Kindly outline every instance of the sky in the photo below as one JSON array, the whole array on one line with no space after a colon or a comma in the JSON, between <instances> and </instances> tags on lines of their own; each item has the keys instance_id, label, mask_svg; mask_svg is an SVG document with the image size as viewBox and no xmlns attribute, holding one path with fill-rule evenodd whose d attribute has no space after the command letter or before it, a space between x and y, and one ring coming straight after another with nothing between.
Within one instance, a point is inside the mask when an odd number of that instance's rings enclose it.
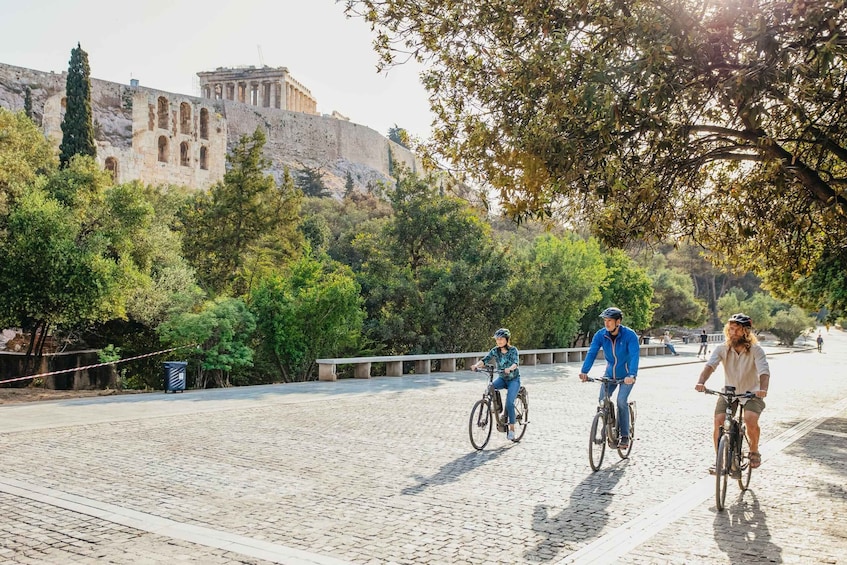
<instances>
[{"instance_id":1,"label":"sky","mask_svg":"<svg viewBox=\"0 0 847 565\"><path fill-rule=\"evenodd\" d=\"M67 71L71 50L79 42L90 58L91 77L124 84L136 78L141 85L170 92L200 96L196 72L243 65L287 67L292 77L308 88L316 99L319 114L337 111L356 123L365 125L385 135L395 125L424 140L430 135L432 119L425 90L419 81L420 65L410 62L381 73L376 73L377 56L372 47L374 34L363 20L345 18L343 4L332 0L118 0L0 0L0 63L44 71Z\"/></svg>"}]
</instances>

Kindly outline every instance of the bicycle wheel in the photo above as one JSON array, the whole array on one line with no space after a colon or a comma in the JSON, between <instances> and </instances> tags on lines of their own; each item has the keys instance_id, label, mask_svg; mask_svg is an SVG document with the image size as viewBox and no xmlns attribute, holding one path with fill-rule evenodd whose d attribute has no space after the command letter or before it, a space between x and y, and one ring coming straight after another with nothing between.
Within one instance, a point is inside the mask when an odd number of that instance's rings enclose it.
<instances>
[{"instance_id":1,"label":"bicycle wheel","mask_svg":"<svg viewBox=\"0 0 847 565\"><path fill-rule=\"evenodd\" d=\"M619 455L623 459L627 459L631 452L633 445L635 441L635 416L633 408L631 404L628 406L630 421L630 431L629 435L630 441L627 449L621 449L619 446L617 450Z\"/></svg>"},{"instance_id":2,"label":"bicycle wheel","mask_svg":"<svg viewBox=\"0 0 847 565\"><path fill-rule=\"evenodd\" d=\"M473 447L478 450L482 450L487 444L491 437L493 422L493 417L489 403L483 400L478 400L473 406L469 421L469 433L470 441Z\"/></svg>"},{"instance_id":3,"label":"bicycle wheel","mask_svg":"<svg viewBox=\"0 0 847 565\"><path fill-rule=\"evenodd\" d=\"M514 406L516 419L515 420L515 442L519 442L525 434L528 421L528 403L525 391L521 390L515 400Z\"/></svg>"},{"instance_id":4,"label":"bicycle wheel","mask_svg":"<svg viewBox=\"0 0 847 565\"><path fill-rule=\"evenodd\" d=\"M605 435L606 425L604 414L602 411L598 411L593 420L591 427L589 446L589 460L592 470L596 472L600 469L604 456L606 444L606 439Z\"/></svg>"},{"instance_id":5,"label":"bicycle wheel","mask_svg":"<svg viewBox=\"0 0 847 565\"><path fill-rule=\"evenodd\" d=\"M738 468L740 472L738 480L738 485L743 492L747 490L751 479L752 469L750 465L749 456L750 448L749 441L746 434L746 427L742 425L740 431L738 443L738 450L736 454L738 461Z\"/></svg>"},{"instance_id":6,"label":"bicycle wheel","mask_svg":"<svg viewBox=\"0 0 847 565\"><path fill-rule=\"evenodd\" d=\"M727 486L731 463L732 454L730 448L730 439L728 435L723 434L720 439L717 451L715 469L716 488L715 493L716 505L717 511L722 511L725 507L725 501L727 490Z\"/></svg>"}]
</instances>

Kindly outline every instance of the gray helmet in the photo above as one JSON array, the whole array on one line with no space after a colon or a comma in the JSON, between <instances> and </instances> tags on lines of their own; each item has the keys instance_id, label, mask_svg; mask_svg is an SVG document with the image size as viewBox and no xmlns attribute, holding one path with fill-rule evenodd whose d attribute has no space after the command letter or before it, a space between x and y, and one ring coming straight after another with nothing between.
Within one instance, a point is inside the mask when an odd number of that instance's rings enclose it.
<instances>
[{"instance_id":1,"label":"gray helmet","mask_svg":"<svg viewBox=\"0 0 847 565\"><path fill-rule=\"evenodd\" d=\"M734 322L739 324L744 327L752 327L752 322L751 317L743 313L736 313L729 318L728 322Z\"/></svg>"},{"instance_id":2,"label":"gray helmet","mask_svg":"<svg viewBox=\"0 0 847 565\"><path fill-rule=\"evenodd\" d=\"M609 307L601 312L600 317L605 319L608 318L619 320L622 320L623 314L621 310L615 307Z\"/></svg>"},{"instance_id":3,"label":"gray helmet","mask_svg":"<svg viewBox=\"0 0 847 565\"><path fill-rule=\"evenodd\" d=\"M502 337L503 338L510 339L511 333L509 329L505 328L500 328L494 332L494 338Z\"/></svg>"}]
</instances>

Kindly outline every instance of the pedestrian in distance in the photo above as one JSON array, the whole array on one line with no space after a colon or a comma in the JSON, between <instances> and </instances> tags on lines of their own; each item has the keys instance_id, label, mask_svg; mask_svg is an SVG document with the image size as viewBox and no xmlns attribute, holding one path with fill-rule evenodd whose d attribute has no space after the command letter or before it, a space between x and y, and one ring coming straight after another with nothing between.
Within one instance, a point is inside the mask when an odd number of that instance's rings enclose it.
<instances>
[{"instance_id":1,"label":"pedestrian in distance","mask_svg":"<svg viewBox=\"0 0 847 565\"><path fill-rule=\"evenodd\" d=\"M817 350L819 353L822 352L823 339L821 333L819 332L816 339L817 346Z\"/></svg>"},{"instance_id":2,"label":"pedestrian in distance","mask_svg":"<svg viewBox=\"0 0 847 565\"><path fill-rule=\"evenodd\" d=\"M707 381L719 364L724 363L725 386L733 386L737 392L752 392L756 397L738 399L744 406L744 421L750 446L749 459L751 468L758 468L761 463L761 455L758 450L760 431L759 418L765 407L765 399L769 386L770 373L766 355L752 330L752 319L744 313L738 313L731 316L724 327L725 342L716 346L701 373L694 389L703 393ZM719 437L719 431L723 425L726 417L726 399L719 395L714 412L713 439L716 451Z\"/></svg>"},{"instance_id":3,"label":"pedestrian in distance","mask_svg":"<svg viewBox=\"0 0 847 565\"><path fill-rule=\"evenodd\" d=\"M667 349L674 355L680 355L676 352L675 348L671 342L671 338L669 332L665 331L663 338L664 343Z\"/></svg>"},{"instance_id":4,"label":"pedestrian in distance","mask_svg":"<svg viewBox=\"0 0 847 565\"><path fill-rule=\"evenodd\" d=\"M703 329L699 337L700 339L700 344L698 352L698 358L702 357L705 360L708 353L708 336L706 330L707 329Z\"/></svg>"},{"instance_id":5,"label":"pedestrian in distance","mask_svg":"<svg viewBox=\"0 0 847 565\"><path fill-rule=\"evenodd\" d=\"M619 309L614 307L608 307L600 315L604 321L604 327L594 335L579 375L580 380L587 382L588 372L592 366L601 347L607 364L604 375L616 382L601 383L599 401L603 402L605 398L603 387L607 387L610 398L617 387L620 386L616 400L620 437L618 446L622 451L629 448L631 426L629 416L628 398L637 378L640 351L639 338L635 331L622 325L623 312Z\"/></svg>"}]
</instances>

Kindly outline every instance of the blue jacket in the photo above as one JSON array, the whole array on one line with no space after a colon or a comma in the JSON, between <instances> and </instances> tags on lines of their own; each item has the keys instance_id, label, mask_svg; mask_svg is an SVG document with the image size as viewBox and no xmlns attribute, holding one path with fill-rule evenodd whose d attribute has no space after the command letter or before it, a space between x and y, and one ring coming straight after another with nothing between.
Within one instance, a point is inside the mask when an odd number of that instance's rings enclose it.
<instances>
[{"instance_id":1,"label":"blue jacket","mask_svg":"<svg viewBox=\"0 0 847 565\"><path fill-rule=\"evenodd\" d=\"M605 328L598 331L593 338L580 372L587 374L594 363L599 350L602 347L607 364L604 375L620 381L626 377L637 377L640 349L639 337L633 330L625 326L621 325L613 346L612 337Z\"/></svg>"}]
</instances>

